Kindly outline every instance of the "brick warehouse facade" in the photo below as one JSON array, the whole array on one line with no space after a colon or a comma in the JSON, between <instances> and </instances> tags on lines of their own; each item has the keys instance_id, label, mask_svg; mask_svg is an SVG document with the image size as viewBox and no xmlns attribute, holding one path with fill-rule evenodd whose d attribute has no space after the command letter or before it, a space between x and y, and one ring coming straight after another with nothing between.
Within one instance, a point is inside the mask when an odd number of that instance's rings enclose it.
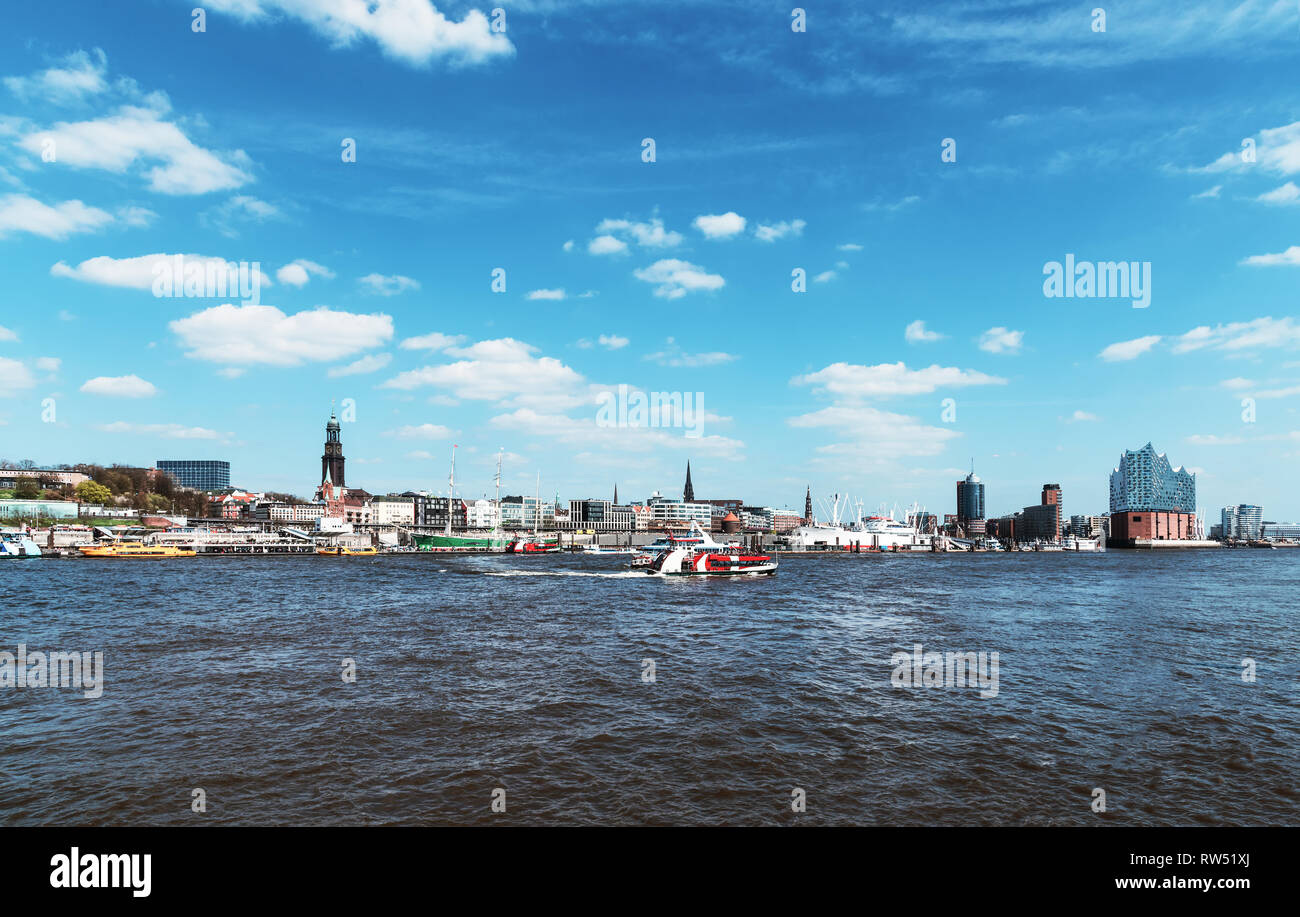
<instances>
[{"instance_id":1,"label":"brick warehouse facade","mask_svg":"<svg viewBox=\"0 0 1300 917\"><path fill-rule=\"evenodd\" d=\"M1166 511L1136 511L1110 514L1110 541L1120 544L1137 540L1191 540L1196 538L1196 514Z\"/></svg>"}]
</instances>

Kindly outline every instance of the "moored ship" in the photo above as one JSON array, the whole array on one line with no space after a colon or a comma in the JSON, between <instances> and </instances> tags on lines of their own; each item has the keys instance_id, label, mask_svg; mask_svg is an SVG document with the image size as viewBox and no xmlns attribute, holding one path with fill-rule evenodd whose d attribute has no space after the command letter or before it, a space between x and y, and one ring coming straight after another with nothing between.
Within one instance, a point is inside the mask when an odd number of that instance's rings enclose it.
<instances>
[{"instance_id":1,"label":"moored ship","mask_svg":"<svg viewBox=\"0 0 1300 917\"><path fill-rule=\"evenodd\" d=\"M196 557L196 551L190 547L166 544L148 543L144 541L127 541L119 540L104 544L81 545L79 549L83 556L92 557L127 559L154 559Z\"/></svg>"}]
</instances>

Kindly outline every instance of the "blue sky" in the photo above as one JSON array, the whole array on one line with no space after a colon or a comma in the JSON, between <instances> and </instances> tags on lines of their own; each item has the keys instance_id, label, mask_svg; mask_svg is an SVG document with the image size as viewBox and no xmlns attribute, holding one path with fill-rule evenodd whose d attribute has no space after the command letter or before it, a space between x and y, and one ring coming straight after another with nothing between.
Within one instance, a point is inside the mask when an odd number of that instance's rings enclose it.
<instances>
[{"instance_id":1,"label":"blue sky","mask_svg":"<svg viewBox=\"0 0 1300 917\"><path fill-rule=\"evenodd\" d=\"M1294 89L1300 18L1293 3L1136 1L1106 6L1105 32L1094 31L1093 3L881 3L808 6L806 32L791 31L791 3L531 2L505 5L505 32L493 31L492 7L423 1L209 0L204 32L192 31L192 1L57 3L12 6L0 39L0 458L150 464L161 458L228 458L238 485L311 494L331 401L356 406L343 431L349 483L372 490L443 489L452 442L462 493L488 493L498 448L506 449L505 488L574 497L679 492L689 458L698 495L801 508L803 491L953 512L955 483L973 457L994 514L1036 502L1042 482L1061 482L1067 512L1105 512L1108 473L1122 451L1148 442L1197 473L1201 507L1260 502L1268 519L1300 519L1294 472L1300 452L1300 187L1300 98ZM259 264L265 278L256 300L153 296L153 265L173 254ZM1078 260L1150 263L1151 300L1045 297L1044 264ZM657 426L601 426L598 399L621 384L646 392L703 393L702 413ZM493 269L506 270L506 292L491 290ZM806 271L806 293L791 290L793 270ZM343 139L355 140L356 162L342 162ZM643 162L643 138L655 139L655 162Z\"/></svg>"}]
</instances>

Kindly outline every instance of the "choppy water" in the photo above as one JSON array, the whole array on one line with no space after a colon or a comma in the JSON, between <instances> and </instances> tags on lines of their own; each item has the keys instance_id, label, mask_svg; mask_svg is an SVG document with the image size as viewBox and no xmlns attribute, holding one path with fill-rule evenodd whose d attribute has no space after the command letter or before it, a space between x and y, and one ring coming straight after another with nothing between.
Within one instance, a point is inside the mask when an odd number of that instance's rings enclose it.
<instances>
[{"instance_id":1,"label":"choppy water","mask_svg":"<svg viewBox=\"0 0 1300 917\"><path fill-rule=\"evenodd\" d=\"M777 577L757 580L663 580L621 570L627 558L551 557L197 559L149 562L25 560L0 564L0 649L104 651L106 687L97 701L70 690L0 688L0 824L117 824L554 823L577 824L1300 824L1300 639L1300 550L1093 554L783 558ZM977 689L893 688L890 657L920 642L927 651L999 652L999 696L982 700ZM1091 812L1093 787L1106 789L1108 814ZM206 815L189 811L195 786L207 793ZM506 814L488 809L496 787L506 789ZM807 791L807 812L790 811L795 786ZM357 660L356 683L340 678L343 657ZM1242 681L1244 657L1257 661L1257 681ZM655 683L642 682L644 659L655 660Z\"/></svg>"}]
</instances>

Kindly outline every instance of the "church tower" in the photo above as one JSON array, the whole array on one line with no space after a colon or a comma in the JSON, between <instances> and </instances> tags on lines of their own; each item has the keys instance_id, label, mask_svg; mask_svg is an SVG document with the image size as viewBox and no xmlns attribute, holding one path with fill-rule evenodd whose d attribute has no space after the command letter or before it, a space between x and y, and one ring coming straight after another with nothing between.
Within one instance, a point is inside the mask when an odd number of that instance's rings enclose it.
<instances>
[{"instance_id":1,"label":"church tower","mask_svg":"<svg viewBox=\"0 0 1300 917\"><path fill-rule=\"evenodd\" d=\"M684 502L694 502L695 498L691 476L689 460L687 465L683 499Z\"/></svg>"},{"instance_id":2,"label":"church tower","mask_svg":"<svg viewBox=\"0 0 1300 917\"><path fill-rule=\"evenodd\" d=\"M322 460L322 470L321 477L322 483L328 481L336 487L345 487L344 459L340 437L341 427L333 411L326 427L326 438Z\"/></svg>"},{"instance_id":3,"label":"church tower","mask_svg":"<svg viewBox=\"0 0 1300 917\"><path fill-rule=\"evenodd\" d=\"M804 520L806 525L812 525L813 523L812 507L810 491L810 485L806 491Z\"/></svg>"}]
</instances>

